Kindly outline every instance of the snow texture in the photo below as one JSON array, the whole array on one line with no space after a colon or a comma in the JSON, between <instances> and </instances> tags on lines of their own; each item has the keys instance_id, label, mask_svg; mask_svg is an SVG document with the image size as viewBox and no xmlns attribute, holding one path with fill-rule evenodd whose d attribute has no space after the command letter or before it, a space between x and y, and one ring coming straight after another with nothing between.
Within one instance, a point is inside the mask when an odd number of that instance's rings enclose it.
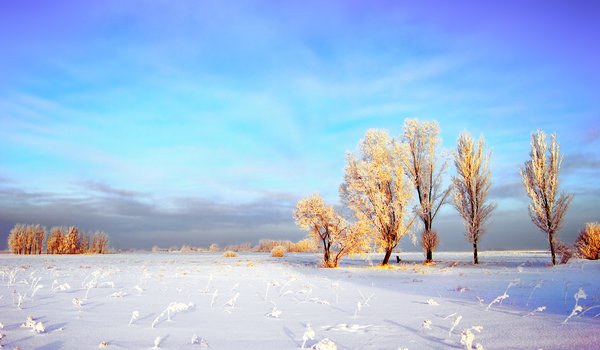
<instances>
[{"instance_id":1,"label":"snow texture","mask_svg":"<svg viewBox=\"0 0 600 350\"><path fill-rule=\"evenodd\" d=\"M572 259L567 265L548 266L548 252L488 252L482 251L479 266L471 265L471 253L436 253L437 264L423 266L421 253L401 253L402 263L383 268L376 266L382 255L347 258L338 269L319 269L319 256L311 254L288 254L283 258L273 258L268 254L241 254L237 259L227 259L218 254L144 253L91 256L26 256L0 255L0 345L8 349L89 349L101 347L120 349L181 349L192 348L235 349L589 349L597 349L600 339L600 261Z\"/></svg>"}]
</instances>

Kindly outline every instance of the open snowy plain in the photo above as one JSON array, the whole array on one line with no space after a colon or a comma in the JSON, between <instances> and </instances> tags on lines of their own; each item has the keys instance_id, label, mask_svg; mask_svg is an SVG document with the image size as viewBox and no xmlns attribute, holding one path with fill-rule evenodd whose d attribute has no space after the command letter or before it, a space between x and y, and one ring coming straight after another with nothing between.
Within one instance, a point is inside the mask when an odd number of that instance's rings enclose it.
<instances>
[{"instance_id":1,"label":"open snowy plain","mask_svg":"<svg viewBox=\"0 0 600 350\"><path fill-rule=\"evenodd\" d=\"M303 348L374 349L499 349L600 349L600 262L573 260L566 265L550 267L548 254L541 252L481 252L481 266L470 265L471 253L437 253L434 257L440 261L435 266L421 266L422 254L402 253L403 263L386 268L377 267L380 255L345 260L338 269L317 268L317 255L289 255L283 258L273 258L265 254L242 254L234 259L214 254L119 254L99 256L23 256L0 255L0 299L1 345L10 349L89 349L101 347L112 349L200 349L296 349Z\"/></svg>"}]
</instances>

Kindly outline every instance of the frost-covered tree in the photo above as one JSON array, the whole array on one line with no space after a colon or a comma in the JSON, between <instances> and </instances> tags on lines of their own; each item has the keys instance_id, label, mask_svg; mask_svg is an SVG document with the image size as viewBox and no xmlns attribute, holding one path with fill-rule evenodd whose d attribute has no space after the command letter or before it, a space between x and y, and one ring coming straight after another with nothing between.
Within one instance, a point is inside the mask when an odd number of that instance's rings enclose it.
<instances>
[{"instance_id":1,"label":"frost-covered tree","mask_svg":"<svg viewBox=\"0 0 600 350\"><path fill-rule=\"evenodd\" d=\"M43 247L44 241L46 237L46 227L40 226L39 224L35 226L33 230L34 234L34 253L38 254L42 254Z\"/></svg>"},{"instance_id":2,"label":"frost-covered tree","mask_svg":"<svg viewBox=\"0 0 600 350\"><path fill-rule=\"evenodd\" d=\"M558 193L559 181L558 177L563 157L559 153L559 145L556 140L556 135L552 135L549 149L546 140L546 134L539 130L531 135L531 143L530 160L526 161L520 171L524 187L531 200L528 208L531 219L536 226L547 235L552 257L552 265L556 264L555 246L558 233L562 225L564 217L573 198L572 194L568 194L564 192Z\"/></svg>"},{"instance_id":3,"label":"frost-covered tree","mask_svg":"<svg viewBox=\"0 0 600 350\"><path fill-rule=\"evenodd\" d=\"M108 251L108 246L109 240L108 235L107 235L103 232L97 232L92 236L91 251L92 253L101 254L106 254Z\"/></svg>"},{"instance_id":4,"label":"frost-covered tree","mask_svg":"<svg viewBox=\"0 0 600 350\"><path fill-rule=\"evenodd\" d=\"M41 254L43 242L45 236L46 228L39 225L30 225L16 224L10 232L8 239L9 250L14 254Z\"/></svg>"},{"instance_id":5,"label":"frost-covered tree","mask_svg":"<svg viewBox=\"0 0 600 350\"><path fill-rule=\"evenodd\" d=\"M92 248L92 241L93 237L92 233L87 234L82 232L80 234L78 252L86 254L93 253Z\"/></svg>"},{"instance_id":6,"label":"frost-covered tree","mask_svg":"<svg viewBox=\"0 0 600 350\"><path fill-rule=\"evenodd\" d=\"M422 237L421 243L424 253L431 252L435 251L437 248L439 244L439 239L437 234L434 230L431 230L423 232Z\"/></svg>"},{"instance_id":7,"label":"frost-covered tree","mask_svg":"<svg viewBox=\"0 0 600 350\"><path fill-rule=\"evenodd\" d=\"M47 248L46 250L48 254L63 254L63 228L59 227L52 227L46 244Z\"/></svg>"},{"instance_id":8,"label":"frost-covered tree","mask_svg":"<svg viewBox=\"0 0 600 350\"><path fill-rule=\"evenodd\" d=\"M14 254L24 254L24 246L25 238L24 240L25 232L25 225L21 224L16 224L11 230L8 237L8 243L10 251Z\"/></svg>"},{"instance_id":9,"label":"frost-covered tree","mask_svg":"<svg viewBox=\"0 0 600 350\"><path fill-rule=\"evenodd\" d=\"M487 199L491 185L489 159L490 161L490 153L485 153L485 142L482 136L476 144L471 135L465 132L459 136L454 162L457 175L452 178L453 188L453 204L456 209L464 221L466 238L473 246L474 264L479 264L477 245L479 240L485 229L485 224L496 206L495 203L490 203Z\"/></svg>"},{"instance_id":10,"label":"frost-covered tree","mask_svg":"<svg viewBox=\"0 0 600 350\"><path fill-rule=\"evenodd\" d=\"M26 225L20 225L18 232L17 237L18 254L25 254L26 252Z\"/></svg>"},{"instance_id":11,"label":"frost-covered tree","mask_svg":"<svg viewBox=\"0 0 600 350\"><path fill-rule=\"evenodd\" d=\"M303 229L309 231L309 237L319 244L323 250L323 267L337 267L340 261L345 255L359 253L368 250L369 244L367 232L368 228L364 223L360 221L351 226L347 222L333 207L326 204L319 194L315 194L299 201L294 212L294 217L298 226Z\"/></svg>"},{"instance_id":12,"label":"frost-covered tree","mask_svg":"<svg viewBox=\"0 0 600 350\"><path fill-rule=\"evenodd\" d=\"M8 237L7 238L7 242L9 251L13 253L13 254L17 254L17 244L16 233L13 228L9 233Z\"/></svg>"},{"instance_id":13,"label":"frost-covered tree","mask_svg":"<svg viewBox=\"0 0 600 350\"><path fill-rule=\"evenodd\" d=\"M25 228L25 237L24 242L25 240L24 252L23 254L29 255L33 252L32 251L34 244L34 234L33 225L26 225Z\"/></svg>"},{"instance_id":14,"label":"frost-covered tree","mask_svg":"<svg viewBox=\"0 0 600 350\"><path fill-rule=\"evenodd\" d=\"M323 249L323 267L333 267L331 261L331 247L333 243L332 237L337 236L340 232L346 228L347 224L345 219L335 211L333 207L326 205L320 195L315 194L299 201L294 212L294 217L298 226L302 229L308 230L311 238L318 242Z\"/></svg>"},{"instance_id":15,"label":"frost-covered tree","mask_svg":"<svg viewBox=\"0 0 600 350\"><path fill-rule=\"evenodd\" d=\"M412 189L404 172L402 159L405 158L405 147L383 130L370 129L366 133L365 137L359 145L359 153L356 157L352 152L347 157L344 182L340 187L340 195L344 204L352 210L359 221L370 226L371 231L376 233L375 243L386 253L381 265L387 265L393 250L398 244L401 238L408 233L416 218L407 221L409 205L412 195Z\"/></svg>"},{"instance_id":16,"label":"frost-covered tree","mask_svg":"<svg viewBox=\"0 0 600 350\"><path fill-rule=\"evenodd\" d=\"M416 119L405 119L403 139L408 147L408 153L406 157L403 157L405 171L411 181L416 189L419 205L417 212L424 226L423 234L428 233L428 237L432 235L433 222L441 206L447 202L451 187L444 189L442 187L442 177L447 165L446 160L439 165L439 159L437 153L437 149L441 141L439 137L440 131L439 126L437 122L421 122ZM433 249L426 249L426 261L431 262L433 258L432 255Z\"/></svg>"},{"instance_id":17,"label":"frost-covered tree","mask_svg":"<svg viewBox=\"0 0 600 350\"><path fill-rule=\"evenodd\" d=\"M80 245L80 236L78 228L74 226L70 226L67 234L64 238L63 243L63 249L64 253L69 254L75 254L79 253Z\"/></svg>"}]
</instances>

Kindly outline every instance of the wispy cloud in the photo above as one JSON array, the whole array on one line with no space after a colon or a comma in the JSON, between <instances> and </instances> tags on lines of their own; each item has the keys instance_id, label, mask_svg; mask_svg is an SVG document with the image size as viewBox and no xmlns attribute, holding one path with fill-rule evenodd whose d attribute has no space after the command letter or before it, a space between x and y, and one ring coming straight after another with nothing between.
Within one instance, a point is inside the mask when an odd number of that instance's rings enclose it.
<instances>
[{"instance_id":1,"label":"wispy cloud","mask_svg":"<svg viewBox=\"0 0 600 350\"><path fill-rule=\"evenodd\" d=\"M139 192L116 188L109 185L103 182L91 180L86 180L88 181L83 181L78 183L82 188L94 191L101 194L114 195L122 197L127 197L131 198L135 197L139 197L143 195L148 195Z\"/></svg>"},{"instance_id":2,"label":"wispy cloud","mask_svg":"<svg viewBox=\"0 0 600 350\"><path fill-rule=\"evenodd\" d=\"M498 199L517 198L526 198L526 194L522 182L511 182L509 183L505 183L497 185L492 185L490 189L489 195L492 200Z\"/></svg>"},{"instance_id":3,"label":"wispy cloud","mask_svg":"<svg viewBox=\"0 0 600 350\"><path fill-rule=\"evenodd\" d=\"M580 171L588 171L595 172L600 174L600 155L597 153L586 153L580 152L578 153L570 153L565 155L563 163L561 169L567 174Z\"/></svg>"},{"instance_id":4,"label":"wispy cloud","mask_svg":"<svg viewBox=\"0 0 600 350\"><path fill-rule=\"evenodd\" d=\"M585 140L589 143L593 143L600 139L600 127L596 126L592 126L586 133Z\"/></svg>"}]
</instances>

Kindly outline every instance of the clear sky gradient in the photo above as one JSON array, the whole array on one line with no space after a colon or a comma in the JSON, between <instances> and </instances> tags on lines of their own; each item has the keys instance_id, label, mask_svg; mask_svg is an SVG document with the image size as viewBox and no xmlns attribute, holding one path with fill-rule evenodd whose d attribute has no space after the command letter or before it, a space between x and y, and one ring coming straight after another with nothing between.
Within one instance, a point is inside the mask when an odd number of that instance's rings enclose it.
<instances>
[{"instance_id":1,"label":"clear sky gradient","mask_svg":"<svg viewBox=\"0 0 600 350\"><path fill-rule=\"evenodd\" d=\"M584 222L600 220L600 4L594 1L318 1L2 1L0 10L0 248L6 247L6 236L14 223L40 223L48 226L74 224L85 230L105 230L115 247L227 244L268 238L301 239L305 234L294 226L292 211L297 199L317 191L333 204L339 204L338 187L342 180L346 152L354 150L368 128L384 128L399 136L405 117L439 121L445 150L451 151L461 130L485 136L492 151L493 199L499 205L480 248L546 248L544 236L533 227L526 213L527 198L519 180L518 167L528 158L530 133L537 129L557 134L564 156L562 188L576 195L560 237L571 243ZM469 250L458 215L449 205L434 224L445 250ZM415 249L408 241L400 243L403 249ZM446 183L454 172L450 163Z\"/></svg>"}]
</instances>

